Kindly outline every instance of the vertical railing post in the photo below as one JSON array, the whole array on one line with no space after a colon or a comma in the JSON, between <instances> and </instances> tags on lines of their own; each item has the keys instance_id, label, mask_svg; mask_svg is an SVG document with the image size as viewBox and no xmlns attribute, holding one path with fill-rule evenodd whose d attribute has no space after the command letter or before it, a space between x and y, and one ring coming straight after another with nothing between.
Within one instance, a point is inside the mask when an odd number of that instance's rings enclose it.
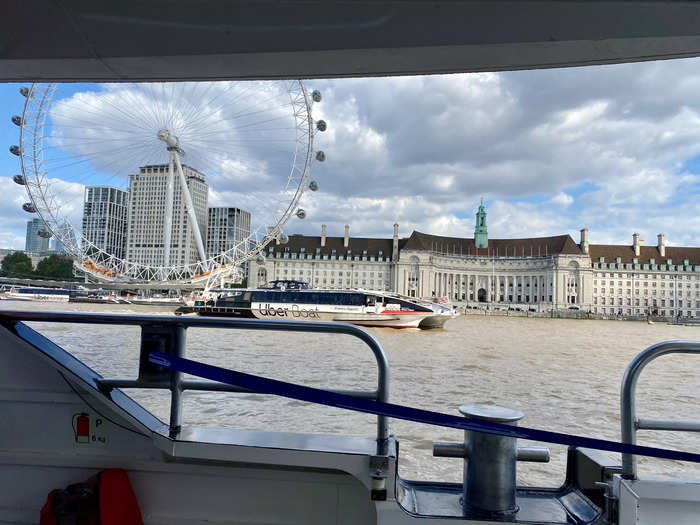
<instances>
[{"instance_id":1,"label":"vertical railing post","mask_svg":"<svg viewBox=\"0 0 700 525\"><path fill-rule=\"evenodd\" d=\"M383 352L376 353L378 366L378 379L377 398L378 402L389 403L389 368ZM389 421L387 417L382 415L378 415L377 420L377 455L382 456L388 454Z\"/></svg>"},{"instance_id":2,"label":"vertical railing post","mask_svg":"<svg viewBox=\"0 0 700 525\"><path fill-rule=\"evenodd\" d=\"M178 371L172 370L170 377L171 405L170 416L170 432L169 434L172 439L178 439L182 426L182 373ZM181 358L185 358L186 336L186 328L183 324L175 326L174 355Z\"/></svg>"},{"instance_id":3,"label":"vertical railing post","mask_svg":"<svg viewBox=\"0 0 700 525\"><path fill-rule=\"evenodd\" d=\"M636 445L636 428L637 422L635 400L636 387L638 378L644 368L653 360L661 356L672 353L700 354L700 346L699 342L679 340L663 342L651 346L642 351L630 362L623 376L620 399L621 415L621 438L623 443ZM622 453L622 477L626 479L636 479L637 473L636 456L628 453Z\"/></svg>"}]
</instances>

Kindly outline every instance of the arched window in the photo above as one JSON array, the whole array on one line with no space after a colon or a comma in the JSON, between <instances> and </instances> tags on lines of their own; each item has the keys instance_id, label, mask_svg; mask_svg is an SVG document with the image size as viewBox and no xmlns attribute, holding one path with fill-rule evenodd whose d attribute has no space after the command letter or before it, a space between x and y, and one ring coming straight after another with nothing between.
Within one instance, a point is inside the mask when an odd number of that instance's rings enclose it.
<instances>
[{"instance_id":1,"label":"arched window","mask_svg":"<svg viewBox=\"0 0 700 525\"><path fill-rule=\"evenodd\" d=\"M267 283L267 272L266 268L262 267L258 269L257 276L257 280L258 286L263 285Z\"/></svg>"}]
</instances>

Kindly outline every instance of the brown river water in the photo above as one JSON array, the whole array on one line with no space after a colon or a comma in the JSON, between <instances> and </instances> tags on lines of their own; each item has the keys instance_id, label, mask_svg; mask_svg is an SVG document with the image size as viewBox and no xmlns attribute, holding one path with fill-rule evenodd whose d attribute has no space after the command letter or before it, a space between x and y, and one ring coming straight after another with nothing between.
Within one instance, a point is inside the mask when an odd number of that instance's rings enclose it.
<instances>
[{"instance_id":1,"label":"brown river water","mask_svg":"<svg viewBox=\"0 0 700 525\"><path fill-rule=\"evenodd\" d=\"M390 399L393 403L454 414L461 404L495 404L520 410L526 415L519 424L540 429L615 440L620 438L619 395L622 376L628 363L642 349L657 342L675 339L700 339L700 327L615 321L463 316L448 322L443 330L369 328L387 352L391 372ZM348 336L198 329L187 330L187 357L229 368L314 387L373 389L376 385L376 366L370 350L363 343ZM184 424L311 433L376 435L375 417L264 395L186 392L184 398ZM644 370L637 386L637 410L640 417L700 419L697 403L700 398L700 356L668 356L657 359ZM106 377L135 378L137 374L139 334L137 327L33 324L33 326ZM392 419L390 427L401 443L399 471L403 477L425 480L462 481L462 460L432 457L432 441L462 441L463 432ZM554 486L564 481L565 447L551 444L552 458L549 464L527 463L518 464L518 482L527 485ZM144 306L66 304L1 301L0 309L29 309L151 314L169 314L172 309ZM700 434L639 431L639 444L700 452ZM700 465L641 458L640 475L700 478ZM127 393L166 422L169 414L169 394L163 391L134 390Z\"/></svg>"}]
</instances>

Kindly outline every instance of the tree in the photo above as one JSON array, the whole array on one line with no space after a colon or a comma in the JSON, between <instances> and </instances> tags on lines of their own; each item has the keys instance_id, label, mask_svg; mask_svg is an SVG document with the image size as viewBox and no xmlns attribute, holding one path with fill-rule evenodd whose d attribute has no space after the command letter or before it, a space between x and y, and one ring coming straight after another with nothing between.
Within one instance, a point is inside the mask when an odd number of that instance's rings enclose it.
<instances>
[{"instance_id":1,"label":"tree","mask_svg":"<svg viewBox=\"0 0 700 525\"><path fill-rule=\"evenodd\" d=\"M39 278L63 280L73 280L73 263L71 259L52 254L52 255L40 261L37 265L35 273L35 276Z\"/></svg>"},{"instance_id":2,"label":"tree","mask_svg":"<svg viewBox=\"0 0 700 525\"><path fill-rule=\"evenodd\" d=\"M3 275L8 277L29 278L33 276L33 268L31 260L24 252L18 251L3 258L1 265Z\"/></svg>"}]
</instances>

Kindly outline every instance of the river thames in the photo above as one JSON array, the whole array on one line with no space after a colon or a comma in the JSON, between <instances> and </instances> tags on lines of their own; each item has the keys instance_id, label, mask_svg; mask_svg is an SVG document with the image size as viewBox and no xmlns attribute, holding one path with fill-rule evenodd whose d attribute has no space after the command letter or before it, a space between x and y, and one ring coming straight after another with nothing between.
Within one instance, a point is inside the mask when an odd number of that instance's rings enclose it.
<instances>
[{"instance_id":1,"label":"river thames","mask_svg":"<svg viewBox=\"0 0 700 525\"><path fill-rule=\"evenodd\" d=\"M501 317L461 316L447 323L444 331L370 329L387 352L391 373L390 402L454 414L461 404L495 404L520 410L526 415L520 425L547 430L615 440L620 438L619 395L622 376L629 361L645 347L668 339L700 339L700 327L635 322ZM373 389L376 385L376 368L372 354L363 343L346 336L192 329L187 334L187 357L228 368L315 387ZM264 395L186 392L184 398L184 424L311 433L375 435L375 417ZM700 394L700 356L667 356L654 361L642 374L637 387L637 410L640 417L700 419L696 408ZM140 331L133 327L33 324L31 325L107 377L136 378ZM462 432L392 419L390 427L401 443L399 469L403 477L425 480L461 481L463 463L458 459L432 457L432 441L462 441ZM552 444L552 461L548 464L518 463L518 483L529 485L555 486L564 480L565 447ZM39 303L0 301L0 309L58 310L150 314L170 314L172 310L146 306ZM638 444L700 452L700 434L639 431ZM640 459L640 474L700 477L700 467L678 462ZM163 420L169 419L169 392L131 389L128 393Z\"/></svg>"}]
</instances>

